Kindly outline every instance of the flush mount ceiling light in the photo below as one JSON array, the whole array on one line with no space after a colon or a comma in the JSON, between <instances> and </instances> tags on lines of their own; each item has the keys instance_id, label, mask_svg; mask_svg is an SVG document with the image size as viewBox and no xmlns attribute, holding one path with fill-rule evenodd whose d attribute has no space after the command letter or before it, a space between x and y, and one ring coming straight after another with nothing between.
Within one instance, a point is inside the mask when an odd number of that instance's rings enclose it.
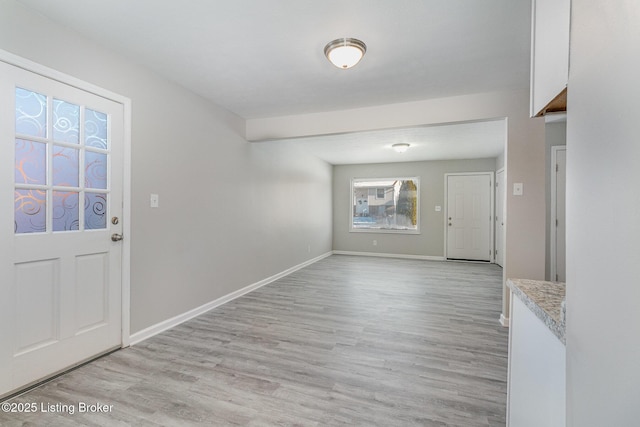
<instances>
[{"instance_id":1,"label":"flush mount ceiling light","mask_svg":"<svg viewBox=\"0 0 640 427\"><path fill-rule=\"evenodd\" d=\"M403 153L407 151L407 150L410 146L410 144L406 143L396 143L398 144L393 144L392 147L395 151L399 153Z\"/></svg>"},{"instance_id":2,"label":"flush mount ceiling light","mask_svg":"<svg viewBox=\"0 0 640 427\"><path fill-rule=\"evenodd\" d=\"M325 46L324 51L325 55L330 62L337 67L343 69L347 69L356 65L363 57L366 51L366 47L365 43L357 39L351 38L341 38L332 41Z\"/></svg>"}]
</instances>

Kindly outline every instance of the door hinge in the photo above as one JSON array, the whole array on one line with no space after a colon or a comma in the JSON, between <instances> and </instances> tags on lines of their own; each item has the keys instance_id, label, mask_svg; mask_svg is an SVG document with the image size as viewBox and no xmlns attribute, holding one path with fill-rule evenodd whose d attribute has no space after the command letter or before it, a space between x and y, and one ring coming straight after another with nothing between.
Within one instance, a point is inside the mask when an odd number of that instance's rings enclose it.
<instances>
[{"instance_id":1,"label":"door hinge","mask_svg":"<svg viewBox=\"0 0 640 427\"><path fill-rule=\"evenodd\" d=\"M559 172L559 164L556 164L556 172Z\"/></svg>"},{"instance_id":2,"label":"door hinge","mask_svg":"<svg viewBox=\"0 0 640 427\"><path fill-rule=\"evenodd\" d=\"M559 223L559 222L556 218L555 223L556 227L558 227Z\"/></svg>"}]
</instances>

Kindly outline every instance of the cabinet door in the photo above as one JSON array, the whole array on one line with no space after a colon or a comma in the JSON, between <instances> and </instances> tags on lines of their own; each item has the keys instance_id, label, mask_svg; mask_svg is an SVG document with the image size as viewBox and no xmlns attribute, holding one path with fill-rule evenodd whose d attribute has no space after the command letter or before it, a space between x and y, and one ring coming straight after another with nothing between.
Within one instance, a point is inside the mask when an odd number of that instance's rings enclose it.
<instances>
[{"instance_id":1,"label":"cabinet door","mask_svg":"<svg viewBox=\"0 0 640 427\"><path fill-rule=\"evenodd\" d=\"M566 88L568 79L569 47L570 12L570 0L533 0L532 5L531 93L531 117L536 116L551 101Z\"/></svg>"},{"instance_id":2,"label":"cabinet door","mask_svg":"<svg viewBox=\"0 0 640 427\"><path fill-rule=\"evenodd\" d=\"M512 427L565 427L565 371L566 351L564 346L560 341L536 315L518 298L512 295L509 338L508 375L508 401L507 426Z\"/></svg>"}]
</instances>

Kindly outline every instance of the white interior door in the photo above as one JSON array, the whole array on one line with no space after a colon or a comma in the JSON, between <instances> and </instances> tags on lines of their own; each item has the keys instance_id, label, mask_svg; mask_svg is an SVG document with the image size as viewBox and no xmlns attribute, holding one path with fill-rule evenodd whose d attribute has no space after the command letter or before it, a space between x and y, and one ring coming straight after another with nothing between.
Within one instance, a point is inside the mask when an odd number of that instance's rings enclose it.
<instances>
[{"instance_id":1,"label":"white interior door","mask_svg":"<svg viewBox=\"0 0 640 427\"><path fill-rule=\"evenodd\" d=\"M505 189L504 170L500 170L496 174L495 201L495 249L495 260L496 264L502 267L504 263L504 245L505 205Z\"/></svg>"},{"instance_id":2,"label":"white interior door","mask_svg":"<svg viewBox=\"0 0 640 427\"><path fill-rule=\"evenodd\" d=\"M566 248L565 244L566 224L565 218L566 200L566 147L553 147L552 156L555 160L555 170L552 169L552 208L551 259L551 275L552 280L564 282L566 278L565 272L566 268Z\"/></svg>"},{"instance_id":3,"label":"white interior door","mask_svg":"<svg viewBox=\"0 0 640 427\"><path fill-rule=\"evenodd\" d=\"M2 154L0 162L0 235L2 239L0 324L0 397L121 345L122 341L121 293L122 243L111 238L122 234L123 142L123 105L37 74L0 62L0 141Z\"/></svg>"},{"instance_id":4,"label":"white interior door","mask_svg":"<svg viewBox=\"0 0 640 427\"><path fill-rule=\"evenodd\" d=\"M491 261L492 249L491 240L492 211L491 206L493 189L492 184L492 175L488 173L480 174L456 175L447 175L447 259L486 261Z\"/></svg>"}]
</instances>

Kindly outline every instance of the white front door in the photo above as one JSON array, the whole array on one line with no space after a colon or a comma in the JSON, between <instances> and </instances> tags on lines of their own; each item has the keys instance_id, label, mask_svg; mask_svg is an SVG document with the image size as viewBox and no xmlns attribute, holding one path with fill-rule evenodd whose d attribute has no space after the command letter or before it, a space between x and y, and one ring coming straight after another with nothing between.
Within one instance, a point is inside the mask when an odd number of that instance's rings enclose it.
<instances>
[{"instance_id":1,"label":"white front door","mask_svg":"<svg viewBox=\"0 0 640 427\"><path fill-rule=\"evenodd\" d=\"M492 176L489 172L480 174L463 174L447 175L447 259L486 261L491 261L492 249L491 240L492 211L491 207L492 197Z\"/></svg>"},{"instance_id":2,"label":"white front door","mask_svg":"<svg viewBox=\"0 0 640 427\"><path fill-rule=\"evenodd\" d=\"M505 189L504 170L501 170L496 173L495 219L495 260L496 264L502 267L504 263L504 236L505 214L504 216L505 208L504 203Z\"/></svg>"},{"instance_id":3,"label":"white front door","mask_svg":"<svg viewBox=\"0 0 640 427\"><path fill-rule=\"evenodd\" d=\"M0 61L0 236L2 243L0 267L0 397L121 345L122 275L122 242L111 240L122 233L123 147L123 105Z\"/></svg>"}]
</instances>

